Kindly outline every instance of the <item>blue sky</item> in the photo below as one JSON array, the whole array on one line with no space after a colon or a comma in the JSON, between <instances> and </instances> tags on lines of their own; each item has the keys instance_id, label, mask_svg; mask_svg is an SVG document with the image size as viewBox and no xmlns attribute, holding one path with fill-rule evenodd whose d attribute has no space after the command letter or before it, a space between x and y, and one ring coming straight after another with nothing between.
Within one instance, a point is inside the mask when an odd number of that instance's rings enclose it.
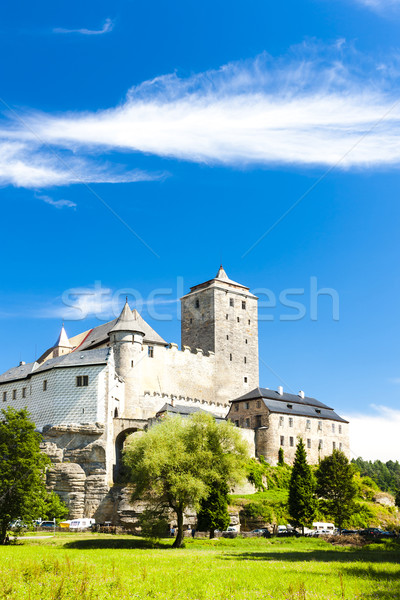
<instances>
[{"instance_id":1,"label":"blue sky","mask_svg":"<svg viewBox=\"0 0 400 600\"><path fill-rule=\"evenodd\" d=\"M177 297L193 285L214 276L221 260L231 278L247 284L264 301L274 293L277 307L260 308L260 384L313 395L353 419L352 451L369 458L400 458L396 435L400 424L399 279L398 271L400 214L398 203L400 150L399 49L400 2L375 0L328 0L273 2L120 2L4 2L2 10L0 45L0 190L2 206L2 276L0 290L0 371L41 354L56 339L63 317L70 336L113 317L127 291L151 324L169 341L180 341ZM279 302L280 294L305 306L303 319L286 320L299 312ZM317 298L318 315L312 315L310 286L334 290ZM333 314L332 296L339 301L338 315ZM363 431L374 432L374 448ZM71 309L71 298L83 311Z\"/></svg>"}]
</instances>

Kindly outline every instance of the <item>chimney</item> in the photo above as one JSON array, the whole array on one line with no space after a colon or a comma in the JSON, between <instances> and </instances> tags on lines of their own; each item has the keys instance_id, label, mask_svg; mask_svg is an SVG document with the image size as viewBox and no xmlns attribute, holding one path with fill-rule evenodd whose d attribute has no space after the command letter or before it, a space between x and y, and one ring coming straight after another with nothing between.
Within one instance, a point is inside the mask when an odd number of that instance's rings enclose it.
<instances>
[{"instance_id":1,"label":"chimney","mask_svg":"<svg viewBox=\"0 0 400 600\"><path fill-rule=\"evenodd\" d=\"M278 386L278 390L277 388L278 394L282 396L283 394L283 386Z\"/></svg>"},{"instance_id":2,"label":"chimney","mask_svg":"<svg viewBox=\"0 0 400 600\"><path fill-rule=\"evenodd\" d=\"M20 361L19 364L19 366L24 366L26 364L25 361Z\"/></svg>"},{"instance_id":3,"label":"chimney","mask_svg":"<svg viewBox=\"0 0 400 600\"><path fill-rule=\"evenodd\" d=\"M174 406L174 397L171 397L170 404L173 408Z\"/></svg>"},{"instance_id":4,"label":"chimney","mask_svg":"<svg viewBox=\"0 0 400 600\"><path fill-rule=\"evenodd\" d=\"M299 397L303 399L305 398L305 394L304 391L300 390L298 394Z\"/></svg>"}]
</instances>

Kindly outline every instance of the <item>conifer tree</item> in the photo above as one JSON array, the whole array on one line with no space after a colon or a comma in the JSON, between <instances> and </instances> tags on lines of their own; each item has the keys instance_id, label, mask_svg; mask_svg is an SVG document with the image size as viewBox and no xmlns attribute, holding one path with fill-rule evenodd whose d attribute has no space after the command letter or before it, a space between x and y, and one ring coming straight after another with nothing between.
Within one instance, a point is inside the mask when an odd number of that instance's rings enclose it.
<instances>
[{"instance_id":1,"label":"conifer tree","mask_svg":"<svg viewBox=\"0 0 400 600\"><path fill-rule=\"evenodd\" d=\"M301 528L304 535L304 526L311 526L314 519L317 508L317 500L314 494L315 484L313 474L308 464L303 440L300 438L298 442L289 487L289 498L288 503L289 513L295 526Z\"/></svg>"},{"instance_id":2,"label":"conifer tree","mask_svg":"<svg viewBox=\"0 0 400 600\"><path fill-rule=\"evenodd\" d=\"M228 511L228 498L229 488L225 481L219 482L215 481L210 487L210 491L207 497L200 502L200 509L197 516L197 529L200 531L210 531L210 539L214 537L216 529L225 530L228 526L230 522L230 517Z\"/></svg>"}]
</instances>

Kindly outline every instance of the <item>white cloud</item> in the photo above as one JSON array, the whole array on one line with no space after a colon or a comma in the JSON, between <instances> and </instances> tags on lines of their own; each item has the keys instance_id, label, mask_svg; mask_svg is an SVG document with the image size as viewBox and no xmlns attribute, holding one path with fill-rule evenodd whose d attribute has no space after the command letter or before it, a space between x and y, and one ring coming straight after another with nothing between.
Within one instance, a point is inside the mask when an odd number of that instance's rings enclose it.
<instances>
[{"instance_id":1,"label":"white cloud","mask_svg":"<svg viewBox=\"0 0 400 600\"><path fill-rule=\"evenodd\" d=\"M386 10L391 8L400 6L400 0L355 0L356 2L365 6L372 9L379 10Z\"/></svg>"},{"instance_id":2,"label":"white cloud","mask_svg":"<svg viewBox=\"0 0 400 600\"><path fill-rule=\"evenodd\" d=\"M400 421L400 410L395 409L380 405L370 405L376 413L371 415L361 414L363 413L348 414L345 418L350 421L350 447L354 458L360 456L366 460L381 460L385 462L389 460L400 460L400 445L399 441Z\"/></svg>"},{"instance_id":3,"label":"white cloud","mask_svg":"<svg viewBox=\"0 0 400 600\"><path fill-rule=\"evenodd\" d=\"M73 156L65 157L56 153L52 153L47 149L42 147L33 141L17 141L4 139L7 134L3 132L0 136L0 185L12 185L16 187L35 188L40 188L81 183L120 183L159 180L163 175L149 173L139 170L123 170L117 166L109 165L102 165L90 160ZM15 133L22 138L27 138L26 133L22 132Z\"/></svg>"},{"instance_id":4,"label":"white cloud","mask_svg":"<svg viewBox=\"0 0 400 600\"><path fill-rule=\"evenodd\" d=\"M55 200L49 196L36 194L36 198L46 203L59 209L67 207L67 208L71 208L75 209L77 205L77 204L72 201L65 199Z\"/></svg>"},{"instance_id":5,"label":"white cloud","mask_svg":"<svg viewBox=\"0 0 400 600\"><path fill-rule=\"evenodd\" d=\"M341 39L328 48L317 44L305 44L291 50L288 56L276 60L264 54L254 60L229 64L215 70L180 79L176 74L161 76L132 88L123 103L116 107L95 112L78 112L55 115L36 113L25 114L22 119L4 122L0 132L3 142L0 152L0 182L29 187L74 183L81 180L118 182L161 178L136 171L125 172L109 166L101 166L88 159L89 155L114 152L134 152L195 162L242 167L248 165L286 165L358 168L398 167L400 160L400 58L394 55L390 60L373 60L358 53ZM67 153L70 170L48 151L50 146L57 149L57 153Z\"/></svg>"},{"instance_id":6,"label":"white cloud","mask_svg":"<svg viewBox=\"0 0 400 600\"><path fill-rule=\"evenodd\" d=\"M70 34L93 35L101 35L109 32L113 30L114 25L113 21L109 18L107 18L104 23L101 29L97 30L92 30L84 28L77 29L55 28L53 30L54 33L63 34Z\"/></svg>"}]
</instances>

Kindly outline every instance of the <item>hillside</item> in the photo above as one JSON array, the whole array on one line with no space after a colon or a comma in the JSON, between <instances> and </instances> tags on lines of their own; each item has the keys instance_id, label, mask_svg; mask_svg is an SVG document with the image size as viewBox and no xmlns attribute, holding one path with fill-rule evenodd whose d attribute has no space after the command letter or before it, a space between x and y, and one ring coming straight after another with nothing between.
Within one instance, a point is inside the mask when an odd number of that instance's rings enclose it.
<instances>
[{"instance_id":1,"label":"hillside","mask_svg":"<svg viewBox=\"0 0 400 600\"><path fill-rule=\"evenodd\" d=\"M230 502L232 509L239 511L242 529L246 531L267 524L285 524L291 521L287 508L288 490L291 472L291 467L287 466L272 467L263 462L252 460L249 478L259 491L253 494L247 495L239 494L230 496ZM345 524L346 528L365 528L370 526L381 527L385 529L400 529L400 510L394 506L394 498L392 494L382 490L370 477L364 476L357 472L355 478L358 488L358 494L356 499L357 509ZM315 521L334 521L329 514L318 511Z\"/></svg>"}]
</instances>

